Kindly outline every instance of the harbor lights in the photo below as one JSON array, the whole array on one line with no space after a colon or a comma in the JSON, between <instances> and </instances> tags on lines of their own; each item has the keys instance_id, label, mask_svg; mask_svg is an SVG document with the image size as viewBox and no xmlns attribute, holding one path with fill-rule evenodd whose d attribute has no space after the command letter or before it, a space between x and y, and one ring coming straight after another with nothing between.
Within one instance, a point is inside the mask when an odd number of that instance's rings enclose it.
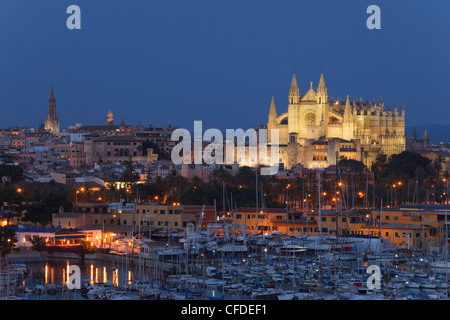
<instances>
[{"instance_id":1,"label":"harbor lights","mask_svg":"<svg viewBox=\"0 0 450 320\"><path fill-rule=\"evenodd\" d=\"M446 183L446 192L444 194L446 197L446 202L447 206L449 204L448 197L448 179L444 177L443 180L444 183Z\"/></svg>"}]
</instances>

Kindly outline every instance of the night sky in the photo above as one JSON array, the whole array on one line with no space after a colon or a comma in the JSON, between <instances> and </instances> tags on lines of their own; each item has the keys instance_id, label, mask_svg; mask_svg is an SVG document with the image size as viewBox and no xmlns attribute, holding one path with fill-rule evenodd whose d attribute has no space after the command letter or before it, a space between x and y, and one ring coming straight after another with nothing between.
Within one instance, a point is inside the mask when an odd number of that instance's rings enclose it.
<instances>
[{"instance_id":1,"label":"night sky","mask_svg":"<svg viewBox=\"0 0 450 320\"><path fill-rule=\"evenodd\" d=\"M144 0L111 1L101 0L1 0L0 8L0 127L21 126L35 127L45 120L51 85L54 89L62 129L79 122L85 124L104 124L108 109L112 110L118 124L123 117L126 123L160 126L169 123L192 130L194 120L203 120L203 128L247 128L266 123L271 99L274 94L278 113L287 112L287 96L294 68L302 95L307 91L312 80L315 90L323 69L329 97L362 97L363 101L383 98L386 109L406 104L406 126L428 123L447 124L450 114L449 90L450 78L450 2L441 0L418 1L310 0L166 0L162 1ZM366 27L367 7L373 4L381 7L381 30L370 30ZM67 7L73 3L81 8L81 30L67 30Z\"/></svg>"}]
</instances>

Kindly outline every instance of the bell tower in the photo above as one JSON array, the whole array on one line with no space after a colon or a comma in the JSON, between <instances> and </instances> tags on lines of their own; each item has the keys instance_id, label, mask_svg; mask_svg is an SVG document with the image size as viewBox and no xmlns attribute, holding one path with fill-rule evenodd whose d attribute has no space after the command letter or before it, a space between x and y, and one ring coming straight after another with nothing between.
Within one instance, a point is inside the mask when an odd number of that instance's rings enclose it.
<instances>
[{"instance_id":1,"label":"bell tower","mask_svg":"<svg viewBox=\"0 0 450 320\"><path fill-rule=\"evenodd\" d=\"M113 114L111 110L109 110L107 114L106 119L107 125L113 125L114 121L114 119Z\"/></svg>"},{"instance_id":2,"label":"bell tower","mask_svg":"<svg viewBox=\"0 0 450 320\"><path fill-rule=\"evenodd\" d=\"M56 108L56 100L54 96L54 91L52 86L51 90L50 97L48 101L48 113L45 122L45 129L53 133L58 133L59 131L59 118L57 117Z\"/></svg>"}]
</instances>

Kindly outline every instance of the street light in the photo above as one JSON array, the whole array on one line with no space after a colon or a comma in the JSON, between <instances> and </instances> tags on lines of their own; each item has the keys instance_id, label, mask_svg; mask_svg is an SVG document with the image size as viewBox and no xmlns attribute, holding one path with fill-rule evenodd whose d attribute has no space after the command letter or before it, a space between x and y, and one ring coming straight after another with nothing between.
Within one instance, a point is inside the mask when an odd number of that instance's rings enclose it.
<instances>
[{"instance_id":1,"label":"street light","mask_svg":"<svg viewBox=\"0 0 450 320\"><path fill-rule=\"evenodd\" d=\"M446 203L448 206L448 179L444 178L443 181L444 182L446 183Z\"/></svg>"}]
</instances>

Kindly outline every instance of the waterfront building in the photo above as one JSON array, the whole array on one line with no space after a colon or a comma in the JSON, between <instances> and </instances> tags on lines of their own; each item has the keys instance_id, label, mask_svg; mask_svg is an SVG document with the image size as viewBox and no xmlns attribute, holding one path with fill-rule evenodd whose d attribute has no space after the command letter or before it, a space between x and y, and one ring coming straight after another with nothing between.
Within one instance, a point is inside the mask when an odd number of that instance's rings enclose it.
<instances>
[{"instance_id":1,"label":"waterfront building","mask_svg":"<svg viewBox=\"0 0 450 320\"><path fill-rule=\"evenodd\" d=\"M89 223L90 217L84 213L80 212L60 212L52 214L52 227L60 229L72 229L85 227Z\"/></svg>"},{"instance_id":2,"label":"waterfront building","mask_svg":"<svg viewBox=\"0 0 450 320\"><path fill-rule=\"evenodd\" d=\"M356 210L346 213L334 210L322 210L321 212L315 211L310 212L306 211L303 212L296 210L284 208L264 208L260 209L244 207L238 209L234 212L232 217L227 219L230 223L244 224L247 226L247 230L252 233L270 233L274 232L287 235L336 236L347 236L363 234L361 228L367 221L366 213Z\"/></svg>"},{"instance_id":3,"label":"waterfront building","mask_svg":"<svg viewBox=\"0 0 450 320\"><path fill-rule=\"evenodd\" d=\"M45 242L50 244L54 242L55 234L55 230L52 228L37 226L29 224L18 224L13 226L17 240L16 244L15 244L17 248L29 248L33 245L32 240L36 238L43 238Z\"/></svg>"},{"instance_id":4,"label":"waterfront building","mask_svg":"<svg viewBox=\"0 0 450 320\"><path fill-rule=\"evenodd\" d=\"M105 214L109 212L109 206L107 203L101 202L87 202L81 201L79 202L75 202L73 205L74 212L82 212L88 214L94 213L96 214L100 213ZM81 194L79 200L81 200L82 196Z\"/></svg>"},{"instance_id":5,"label":"waterfront building","mask_svg":"<svg viewBox=\"0 0 450 320\"><path fill-rule=\"evenodd\" d=\"M157 234L167 234L168 232L181 233L185 232L188 227L197 228L198 224L202 223L201 228L205 229L208 222L213 222L214 206L206 206L205 214L200 220L200 215L202 210L202 206L187 206L176 203L169 205L156 202L152 203L128 203L124 205L119 204L109 207L108 213L96 212L92 210L88 214L90 221L90 226L104 229L105 232L110 232L125 235L129 232L140 234L144 234L147 236Z\"/></svg>"}]
</instances>

